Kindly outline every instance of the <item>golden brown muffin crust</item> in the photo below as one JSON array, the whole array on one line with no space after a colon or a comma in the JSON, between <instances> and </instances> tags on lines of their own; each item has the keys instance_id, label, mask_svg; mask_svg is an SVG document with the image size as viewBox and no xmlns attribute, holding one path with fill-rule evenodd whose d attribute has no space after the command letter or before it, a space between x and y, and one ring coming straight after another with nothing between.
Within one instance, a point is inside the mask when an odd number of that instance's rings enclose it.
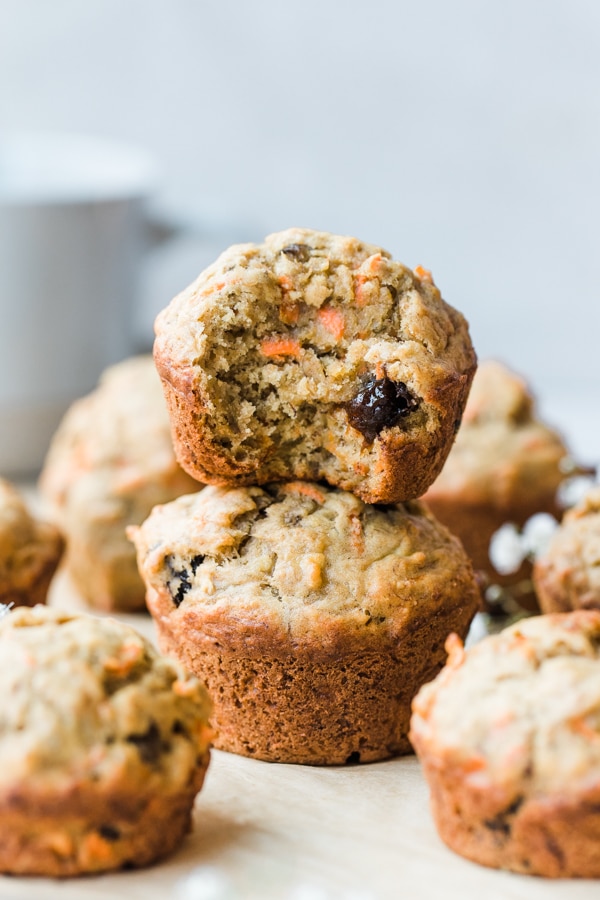
<instances>
[{"instance_id":1,"label":"golden brown muffin crust","mask_svg":"<svg viewBox=\"0 0 600 900\"><path fill-rule=\"evenodd\" d=\"M22 874L69 875L148 863L172 850L189 828L193 798L201 786L208 761L210 730L207 722L210 706L204 687L181 667L160 657L148 641L131 628L112 619L70 615L39 606L12 612L0 619L0 664L6 697L0 717L0 871Z\"/></svg>"},{"instance_id":2,"label":"golden brown muffin crust","mask_svg":"<svg viewBox=\"0 0 600 900\"><path fill-rule=\"evenodd\" d=\"M410 751L407 734L410 699L420 683L432 676L444 660L443 640L453 628L465 635L480 598L470 565L459 543L415 501L396 507L369 506L353 495L315 483L297 482L249 488L209 488L155 509L144 525L129 531L137 547L140 569L148 587L147 603L157 623L161 647L205 680L215 701L216 746L270 760L324 764L371 760Z\"/></svg>"},{"instance_id":3,"label":"golden brown muffin crust","mask_svg":"<svg viewBox=\"0 0 600 900\"><path fill-rule=\"evenodd\" d=\"M449 663L434 681L424 686L414 700L410 735L430 785L433 816L442 839L455 851L484 865L551 877L600 877L598 843L600 832L600 611L579 611L571 614L533 617L481 641L466 653L457 639L449 642Z\"/></svg>"},{"instance_id":4,"label":"golden brown muffin crust","mask_svg":"<svg viewBox=\"0 0 600 900\"><path fill-rule=\"evenodd\" d=\"M355 493L368 502L393 502L420 496L439 471L451 445L477 363L463 316L443 301L428 273L415 274L380 248L352 239L301 228L268 236L262 245L233 245L157 317L154 355L169 407L176 451L183 467L200 480L215 484L249 484L292 479L321 480Z\"/></svg>"}]
</instances>

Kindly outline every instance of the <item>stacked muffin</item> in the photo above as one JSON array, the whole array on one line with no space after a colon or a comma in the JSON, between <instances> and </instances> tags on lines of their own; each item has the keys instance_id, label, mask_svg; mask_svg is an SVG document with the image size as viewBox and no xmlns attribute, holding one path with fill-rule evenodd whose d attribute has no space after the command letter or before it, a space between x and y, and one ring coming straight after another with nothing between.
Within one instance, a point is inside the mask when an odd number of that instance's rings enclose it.
<instances>
[{"instance_id":1,"label":"stacked muffin","mask_svg":"<svg viewBox=\"0 0 600 900\"><path fill-rule=\"evenodd\" d=\"M444 639L453 631L465 636L480 599L472 568L461 544L416 501L441 470L462 415L476 363L465 319L444 302L426 270L410 271L381 249L353 239L295 228L267 238L263 244L232 246L157 318L154 354L170 413L175 450L183 469L211 487L155 509L143 525L129 529L147 588L147 602L157 624L160 645L205 681L214 702L215 746L261 759L318 764L373 760L408 751L409 705L414 694L445 662Z\"/></svg>"}]
</instances>

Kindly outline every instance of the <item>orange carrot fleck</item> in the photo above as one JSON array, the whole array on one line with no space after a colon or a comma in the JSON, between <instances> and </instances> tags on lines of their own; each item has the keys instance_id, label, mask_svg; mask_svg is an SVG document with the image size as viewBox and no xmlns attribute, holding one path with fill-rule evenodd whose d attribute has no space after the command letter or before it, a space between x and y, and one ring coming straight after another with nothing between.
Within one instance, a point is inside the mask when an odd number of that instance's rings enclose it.
<instances>
[{"instance_id":1,"label":"orange carrot fleck","mask_svg":"<svg viewBox=\"0 0 600 900\"><path fill-rule=\"evenodd\" d=\"M360 554L364 553L365 547L363 526L358 515L350 514L350 533L351 543L356 553Z\"/></svg>"},{"instance_id":2,"label":"orange carrot fleck","mask_svg":"<svg viewBox=\"0 0 600 900\"><path fill-rule=\"evenodd\" d=\"M363 274L359 274L355 276L355 291L354 289L356 303L360 306L366 305L367 299L364 294L364 285L368 280L368 276Z\"/></svg>"},{"instance_id":3,"label":"orange carrot fleck","mask_svg":"<svg viewBox=\"0 0 600 900\"><path fill-rule=\"evenodd\" d=\"M366 261L368 269L370 273L375 274L379 268L382 258L381 254L379 253L373 255Z\"/></svg>"},{"instance_id":4,"label":"orange carrot fleck","mask_svg":"<svg viewBox=\"0 0 600 900\"><path fill-rule=\"evenodd\" d=\"M572 730L588 740L597 740L600 736L597 730L592 727L588 721L582 716L578 716L570 719L569 724Z\"/></svg>"},{"instance_id":5,"label":"orange carrot fleck","mask_svg":"<svg viewBox=\"0 0 600 900\"><path fill-rule=\"evenodd\" d=\"M195 681L178 679L173 682L172 687L173 692L178 696L185 697L193 696L197 692L198 688Z\"/></svg>"},{"instance_id":6,"label":"orange carrot fleck","mask_svg":"<svg viewBox=\"0 0 600 900\"><path fill-rule=\"evenodd\" d=\"M104 662L104 668L110 673L119 676L126 676L131 670L140 660L143 655L143 647L139 644L133 643L123 645L120 657L108 657Z\"/></svg>"},{"instance_id":7,"label":"orange carrot fleck","mask_svg":"<svg viewBox=\"0 0 600 900\"><path fill-rule=\"evenodd\" d=\"M292 281L290 277L286 275L282 275L279 279L279 282L284 292L288 292L292 290L294 286Z\"/></svg>"},{"instance_id":8,"label":"orange carrot fleck","mask_svg":"<svg viewBox=\"0 0 600 900\"><path fill-rule=\"evenodd\" d=\"M486 763L484 758L480 755L476 755L467 759L463 762L462 767L465 772L477 772L486 767Z\"/></svg>"},{"instance_id":9,"label":"orange carrot fleck","mask_svg":"<svg viewBox=\"0 0 600 900\"><path fill-rule=\"evenodd\" d=\"M414 268L415 275L422 281L425 281L433 284L432 272L419 265Z\"/></svg>"},{"instance_id":10,"label":"orange carrot fleck","mask_svg":"<svg viewBox=\"0 0 600 900\"><path fill-rule=\"evenodd\" d=\"M315 487L312 484L300 481L286 483L282 489L285 491L300 493L320 504L325 503L325 496Z\"/></svg>"},{"instance_id":11,"label":"orange carrot fleck","mask_svg":"<svg viewBox=\"0 0 600 900\"><path fill-rule=\"evenodd\" d=\"M94 864L100 862L107 862L111 860L112 854L112 849L108 840L104 839L99 833L92 831L87 834L82 841L81 854L84 864Z\"/></svg>"},{"instance_id":12,"label":"orange carrot fleck","mask_svg":"<svg viewBox=\"0 0 600 900\"><path fill-rule=\"evenodd\" d=\"M340 310L330 306L323 306L318 310L317 315L318 320L323 327L334 337L336 341L339 341L343 335L345 328L345 321L343 313Z\"/></svg>"},{"instance_id":13,"label":"orange carrot fleck","mask_svg":"<svg viewBox=\"0 0 600 900\"><path fill-rule=\"evenodd\" d=\"M376 370L375 374L377 380L381 380L386 377L386 373L384 364L379 360L376 365Z\"/></svg>"},{"instance_id":14,"label":"orange carrot fleck","mask_svg":"<svg viewBox=\"0 0 600 900\"><path fill-rule=\"evenodd\" d=\"M202 291L201 296L207 296L224 288L226 283L225 281L220 281L222 282L211 283Z\"/></svg>"},{"instance_id":15,"label":"orange carrot fleck","mask_svg":"<svg viewBox=\"0 0 600 900\"><path fill-rule=\"evenodd\" d=\"M260 348L262 354L267 357L284 356L300 357L302 350L298 341L291 338L270 338L262 340Z\"/></svg>"}]
</instances>

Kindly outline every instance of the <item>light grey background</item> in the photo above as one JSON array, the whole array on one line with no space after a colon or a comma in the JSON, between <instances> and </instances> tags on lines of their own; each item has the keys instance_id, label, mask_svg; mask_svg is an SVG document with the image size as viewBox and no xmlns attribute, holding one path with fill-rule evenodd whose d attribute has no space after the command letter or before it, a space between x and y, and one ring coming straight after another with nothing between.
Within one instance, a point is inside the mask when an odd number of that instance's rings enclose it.
<instances>
[{"instance_id":1,"label":"light grey background","mask_svg":"<svg viewBox=\"0 0 600 900\"><path fill-rule=\"evenodd\" d=\"M155 255L144 271L139 333L149 337L153 315L231 240L253 239L294 224L353 234L386 247L405 263L430 268L445 297L468 316L478 355L501 357L528 376L549 414L588 452L595 452L600 316L597 276L598 219L600 202L600 4L595 0L338 0L299 0L295 2L224 0L0 0L0 125L7 129L71 130L123 139L155 152L164 170L160 206L199 223L199 234Z\"/></svg>"}]
</instances>

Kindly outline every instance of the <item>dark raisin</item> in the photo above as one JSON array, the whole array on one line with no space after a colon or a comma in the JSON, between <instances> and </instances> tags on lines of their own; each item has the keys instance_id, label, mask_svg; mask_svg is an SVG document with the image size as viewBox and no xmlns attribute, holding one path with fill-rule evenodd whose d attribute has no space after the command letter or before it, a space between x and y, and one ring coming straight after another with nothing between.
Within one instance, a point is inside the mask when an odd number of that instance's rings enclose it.
<instances>
[{"instance_id":1,"label":"dark raisin","mask_svg":"<svg viewBox=\"0 0 600 900\"><path fill-rule=\"evenodd\" d=\"M165 562L172 576L167 582L167 587L176 606L181 604L186 594L190 589L192 585L189 579L189 573L186 567L177 568L174 564L172 555L165 558Z\"/></svg>"},{"instance_id":2,"label":"dark raisin","mask_svg":"<svg viewBox=\"0 0 600 900\"><path fill-rule=\"evenodd\" d=\"M387 288L390 293L393 300L395 300L397 296L397 288L393 285L386 283L382 284L382 286L386 288Z\"/></svg>"},{"instance_id":3,"label":"dark raisin","mask_svg":"<svg viewBox=\"0 0 600 900\"><path fill-rule=\"evenodd\" d=\"M201 565L205 557L202 555L196 555L191 559L190 564L191 569L193 574L195 575L199 566Z\"/></svg>"},{"instance_id":4,"label":"dark raisin","mask_svg":"<svg viewBox=\"0 0 600 900\"><path fill-rule=\"evenodd\" d=\"M121 837L121 833L119 829L114 826L106 824L102 824L97 830L101 837L106 840L112 842L117 841Z\"/></svg>"},{"instance_id":5,"label":"dark raisin","mask_svg":"<svg viewBox=\"0 0 600 900\"><path fill-rule=\"evenodd\" d=\"M307 245L303 244L293 243L283 248L281 251L289 257L301 262L305 262L309 259L311 252L311 248Z\"/></svg>"},{"instance_id":6,"label":"dark raisin","mask_svg":"<svg viewBox=\"0 0 600 900\"><path fill-rule=\"evenodd\" d=\"M410 392L403 382L395 382L387 377L371 381L350 401L345 405L350 424L361 433L370 444L384 428L396 425L400 419L405 417L418 407L418 401Z\"/></svg>"},{"instance_id":7,"label":"dark raisin","mask_svg":"<svg viewBox=\"0 0 600 900\"><path fill-rule=\"evenodd\" d=\"M354 765L360 763L360 757L361 755L359 751L354 751L346 758L346 765Z\"/></svg>"},{"instance_id":8,"label":"dark raisin","mask_svg":"<svg viewBox=\"0 0 600 900\"><path fill-rule=\"evenodd\" d=\"M484 820L484 825L491 831L499 833L501 835L508 837L511 832L513 818L523 804L524 800L523 796L518 796L511 804L492 818Z\"/></svg>"},{"instance_id":9,"label":"dark raisin","mask_svg":"<svg viewBox=\"0 0 600 900\"><path fill-rule=\"evenodd\" d=\"M143 762L149 764L155 763L158 759L161 753L167 748L161 737L158 727L154 721L145 732L141 734L131 734L126 737L126 741L135 745Z\"/></svg>"}]
</instances>

